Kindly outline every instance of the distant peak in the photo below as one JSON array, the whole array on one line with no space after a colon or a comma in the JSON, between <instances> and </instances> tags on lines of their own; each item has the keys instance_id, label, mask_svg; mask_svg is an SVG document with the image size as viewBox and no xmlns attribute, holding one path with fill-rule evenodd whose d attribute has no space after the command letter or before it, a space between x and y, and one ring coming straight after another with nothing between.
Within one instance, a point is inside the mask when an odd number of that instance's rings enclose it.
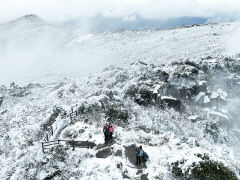
<instances>
[{"instance_id":1,"label":"distant peak","mask_svg":"<svg viewBox=\"0 0 240 180\"><path fill-rule=\"evenodd\" d=\"M41 25L46 24L40 17L34 14L27 14L29 15L25 15L14 20L9 22L11 24L27 23L28 24Z\"/></svg>"},{"instance_id":2,"label":"distant peak","mask_svg":"<svg viewBox=\"0 0 240 180\"><path fill-rule=\"evenodd\" d=\"M29 15L25 15L16 19L16 21L19 20L27 20L37 22L35 21L43 22L43 20L41 18L34 14L27 14Z\"/></svg>"},{"instance_id":3,"label":"distant peak","mask_svg":"<svg viewBox=\"0 0 240 180\"><path fill-rule=\"evenodd\" d=\"M25 15L19 18L33 19L41 19L41 18L34 14L27 14L29 15Z\"/></svg>"}]
</instances>

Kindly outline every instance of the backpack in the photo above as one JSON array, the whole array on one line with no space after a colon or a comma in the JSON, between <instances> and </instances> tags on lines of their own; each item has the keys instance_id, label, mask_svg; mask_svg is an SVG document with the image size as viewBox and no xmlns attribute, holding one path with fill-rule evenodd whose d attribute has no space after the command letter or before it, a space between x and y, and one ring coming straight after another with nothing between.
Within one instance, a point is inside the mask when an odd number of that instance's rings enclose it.
<instances>
[{"instance_id":1,"label":"backpack","mask_svg":"<svg viewBox=\"0 0 240 180\"><path fill-rule=\"evenodd\" d=\"M104 126L103 130L104 134L105 132L107 129L107 128L108 127Z\"/></svg>"},{"instance_id":2,"label":"backpack","mask_svg":"<svg viewBox=\"0 0 240 180\"><path fill-rule=\"evenodd\" d=\"M143 157L145 161L148 159L148 154L145 152L143 152Z\"/></svg>"}]
</instances>

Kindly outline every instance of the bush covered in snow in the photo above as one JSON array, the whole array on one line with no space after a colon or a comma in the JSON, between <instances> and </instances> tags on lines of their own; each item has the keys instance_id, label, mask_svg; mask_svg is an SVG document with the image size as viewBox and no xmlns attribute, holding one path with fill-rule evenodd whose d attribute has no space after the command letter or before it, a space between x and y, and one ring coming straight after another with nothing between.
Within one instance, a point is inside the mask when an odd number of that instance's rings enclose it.
<instances>
[{"instance_id":1,"label":"bush covered in snow","mask_svg":"<svg viewBox=\"0 0 240 180\"><path fill-rule=\"evenodd\" d=\"M198 163L193 162L186 170L184 170L180 167L182 167L185 165L186 161L185 160L177 161L173 163L172 164L172 170L171 170L174 176L181 179L189 179L204 180L208 179L209 180L237 180L237 177L234 171L224 165L223 163L216 161L211 160L206 154L202 155L201 154L197 154L196 156L201 159Z\"/></svg>"},{"instance_id":2,"label":"bush covered in snow","mask_svg":"<svg viewBox=\"0 0 240 180\"><path fill-rule=\"evenodd\" d=\"M118 122L122 123L121 122L127 123L128 121L129 115L127 110L121 105L117 104L112 104L114 105L108 105L106 108L105 112L106 118L110 120L111 122L120 123Z\"/></svg>"}]
</instances>

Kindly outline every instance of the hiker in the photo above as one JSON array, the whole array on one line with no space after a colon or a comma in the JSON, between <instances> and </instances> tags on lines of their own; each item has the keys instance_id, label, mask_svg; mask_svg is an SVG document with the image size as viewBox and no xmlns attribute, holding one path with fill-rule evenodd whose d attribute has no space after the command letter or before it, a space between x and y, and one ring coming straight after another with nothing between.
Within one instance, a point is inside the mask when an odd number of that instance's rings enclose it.
<instances>
[{"instance_id":1,"label":"hiker","mask_svg":"<svg viewBox=\"0 0 240 180\"><path fill-rule=\"evenodd\" d=\"M139 148L137 148L137 165L140 165L141 163L141 161L146 162L148 158L148 154L147 153L143 151L142 146L139 146Z\"/></svg>"},{"instance_id":2,"label":"hiker","mask_svg":"<svg viewBox=\"0 0 240 180\"><path fill-rule=\"evenodd\" d=\"M106 124L103 128L103 130L105 138L105 142L107 142L109 138L109 132L110 134L109 130L109 126Z\"/></svg>"},{"instance_id":3,"label":"hiker","mask_svg":"<svg viewBox=\"0 0 240 180\"><path fill-rule=\"evenodd\" d=\"M141 146L137 148L137 165L140 164L141 164L141 160L143 156L144 151L142 150L142 146Z\"/></svg>"},{"instance_id":4,"label":"hiker","mask_svg":"<svg viewBox=\"0 0 240 180\"><path fill-rule=\"evenodd\" d=\"M143 152L143 161L146 162L148 158L148 154L144 151Z\"/></svg>"},{"instance_id":5,"label":"hiker","mask_svg":"<svg viewBox=\"0 0 240 180\"><path fill-rule=\"evenodd\" d=\"M112 137L114 129L113 125L110 123L109 125L110 139L112 139Z\"/></svg>"}]
</instances>

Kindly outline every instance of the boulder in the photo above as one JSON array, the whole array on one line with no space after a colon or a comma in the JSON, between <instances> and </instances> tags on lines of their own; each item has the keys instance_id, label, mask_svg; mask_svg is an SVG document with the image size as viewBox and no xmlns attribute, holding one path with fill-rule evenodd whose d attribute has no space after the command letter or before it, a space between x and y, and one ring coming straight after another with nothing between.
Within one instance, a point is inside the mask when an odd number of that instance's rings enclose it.
<instances>
[{"instance_id":1,"label":"boulder","mask_svg":"<svg viewBox=\"0 0 240 180\"><path fill-rule=\"evenodd\" d=\"M122 172L123 179L131 179L127 174L123 173Z\"/></svg>"},{"instance_id":2,"label":"boulder","mask_svg":"<svg viewBox=\"0 0 240 180\"><path fill-rule=\"evenodd\" d=\"M136 173L136 175L140 174L144 171L142 169L138 169Z\"/></svg>"},{"instance_id":3,"label":"boulder","mask_svg":"<svg viewBox=\"0 0 240 180\"><path fill-rule=\"evenodd\" d=\"M125 150L125 154L127 159L133 164L136 165L136 147L133 143L131 146L127 146L125 147L124 145Z\"/></svg>"},{"instance_id":4,"label":"boulder","mask_svg":"<svg viewBox=\"0 0 240 180\"><path fill-rule=\"evenodd\" d=\"M133 179L131 178L130 177L128 174L128 170L126 168L122 173L123 179Z\"/></svg>"},{"instance_id":5,"label":"boulder","mask_svg":"<svg viewBox=\"0 0 240 180\"><path fill-rule=\"evenodd\" d=\"M29 95L30 93L31 92L27 91L27 88L19 87L15 87L10 91L10 95L16 97L23 97Z\"/></svg>"},{"instance_id":6,"label":"boulder","mask_svg":"<svg viewBox=\"0 0 240 180\"><path fill-rule=\"evenodd\" d=\"M63 137L65 138L69 138L73 139L77 137L78 135L78 131L74 129L68 129L63 133Z\"/></svg>"},{"instance_id":7,"label":"boulder","mask_svg":"<svg viewBox=\"0 0 240 180\"><path fill-rule=\"evenodd\" d=\"M123 165L122 165L121 161L120 163L117 163L117 168L120 169L121 169Z\"/></svg>"},{"instance_id":8,"label":"boulder","mask_svg":"<svg viewBox=\"0 0 240 180\"><path fill-rule=\"evenodd\" d=\"M174 85L168 84L166 91L166 93L164 95L175 97L177 97L175 98L179 97L179 91L178 90Z\"/></svg>"},{"instance_id":9,"label":"boulder","mask_svg":"<svg viewBox=\"0 0 240 180\"><path fill-rule=\"evenodd\" d=\"M58 170L53 173L44 178L44 180L49 180L53 179L57 176L60 176L62 172L63 171Z\"/></svg>"},{"instance_id":10,"label":"boulder","mask_svg":"<svg viewBox=\"0 0 240 180\"><path fill-rule=\"evenodd\" d=\"M68 141L68 144L72 146L74 149L78 147L81 148L90 148L91 149L95 147L97 145L93 142L87 141Z\"/></svg>"},{"instance_id":11,"label":"boulder","mask_svg":"<svg viewBox=\"0 0 240 180\"><path fill-rule=\"evenodd\" d=\"M113 138L103 144L98 144L96 148L97 150L102 149L107 147L111 147L112 145L116 143L115 139Z\"/></svg>"},{"instance_id":12,"label":"boulder","mask_svg":"<svg viewBox=\"0 0 240 180\"><path fill-rule=\"evenodd\" d=\"M141 176L141 180L148 180L148 174L144 174Z\"/></svg>"},{"instance_id":13,"label":"boulder","mask_svg":"<svg viewBox=\"0 0 240 180\"><path fill-rule=\"evenodd\" d=\"M166 96L162 96L161 99L163 105L166 105L171 108L174 108L175 110L180 112L181 110L181 101L176 99L172 97Z\"/></svg>"},{"instance_id":14,"label":"boulder","mask_svg":"<svg viewBox=\"0 0 240 180\"><path fill-rule=\"evenodd\" d=\"M115 156L121 157L122 155L122 150L117 150L115 154Z\"/></svg>"},{"instance_id":15,"label":"boulder","mask_svg":"<svg viewBox=\"0 0 240 180\"><path fill-rule=\"evenodd\" d=\"M136 165L136 145L133 144L129 146L124 146L125 150L125 155L128 160L134 165ZM138 166L139 169L144 168L146 168L146 166L143 162L143 164L139 165Z\"/></svg>"},{"instance_id":16,"label":"boulder","mask_svg":"<svg viewBox=\"0 0 240 180\"><path fill-rule=\"evenodd\" d=\"M29 83L27 86L27 88L31 89L32 88L41 88L41 85L38 83Z\"/></svg>"},{"instance_id":17,"label":"boulder","mask_svg":"<svg viewBox=\"0 0 240 180\"><path fill-rule=\"evenodd\" d=\"M135 102L139 104L139 105L143 105L146 106L150 104L152 104L153 97L152 96L153 92L152 92L147 88L149 87L142 87L139 91L137 97L135 98Z\"/></svg>"},{"instance_id":18,"label":"boulder","mask_svg":"<svg viewBox=\"0 0 240 180\"><path fill-rule=\"evenodd\" d=\"M96 157L99 158L103 158L104 159L112 155L112 151L110 147L100 150L96 153Z\"/></svg>"},{"instance_id":19,"label":"boulder","mask_svg":"<svg viewBox=\"0 0 240 180\"><path fill-rule=\"evenodd\" d=\"M200 120L200 118L196 115L191 115L193 116L189 116L188 119L193 122L196 122Z\"/></svg>"},{"instance_id":20,"label":"boulder","mask_svg":"<svg viewBox=\"0 0 240 180\"><path fill-rule=\"evenodd\" d=\"M2 105L3 101L4 98L0 95L0 107Z\"/></svg>"},{"instance_id":21,"label":"boulder","mask_svg":"<svg viewBox=\"0 0 240 180\"><path fill-rule=\"evenodd\" d=\"M0 112L1 116L2 115L8 112L8 110L4 110Z\"/></svg>"}]
</instances>

